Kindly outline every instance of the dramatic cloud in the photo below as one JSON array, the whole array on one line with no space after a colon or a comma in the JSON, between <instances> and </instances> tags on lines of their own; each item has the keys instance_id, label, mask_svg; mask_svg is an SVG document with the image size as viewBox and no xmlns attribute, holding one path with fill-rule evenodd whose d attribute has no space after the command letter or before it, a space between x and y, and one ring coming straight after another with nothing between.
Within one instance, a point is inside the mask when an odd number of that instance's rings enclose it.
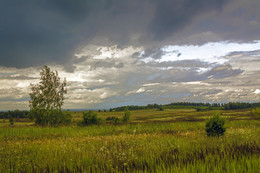
<instances>
[{"instance_id":1,"label":"dramatic cloud","mask_svg":"<svg viewBox=\"0 0 260 173\"><path fill-rule=\"evenodd\" d=\"M39 82L39 74L41 67L45 64L58 71L62 78L66 77L68 84L68 92L65 103L65 108L104 108L134 104L145 105L149 103L167 103L177 101L212 102L245 101L260 101L260 95L260 40L260 2L256 0L196 0L109 0L80 0L76 1L66 0L42 0L36 1L2 0L0 8L0 109L28 109L30 83Z\"/></svg>"},{"instance_id":2,"label":"dramatic cloud","mask_svg":"<svg viewBox=\"0 0 260 173\"><path fill-rule=\"evenodd\" d=\"M146 54L144 49L136 47L119 48L115 46L107 47L88 46L83 49L76 56L78 60L74 62L74 72L72 73L65 71L63 66L51 66L51 68L57 70L62 78L66 77L68 84L68 93L66 97L65 108L105 108L131 104L166 103L177 101L216 102L239 101L256 101L260 99L259 88L259 58L260 56L259 51L247 51L254 48L258 42L239 45L239 52L231 52L219 53L219 58L213 53L215 61L212 61L211 54L208 54L208 44L200 46L201 58L180 58L178 61L175 56L163 62L164 56L169 57L173 56L172 51L169 51L169 46L154 50ZM34 83L39 81L39 75L40 68L19 69L13 68L1 68L0 75L1 93L0 100L2 108L1 109L14 106L9 102L20 104L24 103L24 108L28 108L28 102L29 84ZM149 56L159 51L162 55L157 58L151 58L150 61L144 62L145 55ZM179 50L184 56L190 53L186 45L178 46ZM225 43L227 50L235 50L227 48L233 47L234 43ZM218 45L213 42L212 45ZM216 60L221 59L221 61Z\"/></svg>"},{"instance_id":3,"label":"dramatic cloud","mask_svg":"<svg viewBox=\"0 0 260 173\"><path fill-rule=\"evenodd\" d=\"M35 1L31 0L22 2L17 0L10 1L8 0L2 0L0 8L0 23L1 27L0 34L1 39L0 43L1 61L1 65L11 67L28 67L45 63L52 63L65 64L70 63L72 58L79 48L92 41L101 44L105 44L105 38L114 44L122 45L137 44L149 45L152 40L162 40L189 25L189 24L195 16L211 11L219 10L225 3L225 1L214 0L209 2L206 0L195 1L187 0L183 1L171 0L147 0L143 1L133 0L118 0L110 1L98 0L94 1L88 0L84 1L80 0L76 2L67 0L57 0Z\"/></svg>"}]
</instances>

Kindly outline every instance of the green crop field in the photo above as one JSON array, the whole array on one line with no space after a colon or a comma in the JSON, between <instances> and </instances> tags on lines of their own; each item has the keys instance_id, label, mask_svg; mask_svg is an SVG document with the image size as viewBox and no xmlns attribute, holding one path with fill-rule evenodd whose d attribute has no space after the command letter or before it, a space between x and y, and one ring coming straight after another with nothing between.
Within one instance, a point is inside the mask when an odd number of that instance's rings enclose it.
<instances>
[{"instance_id":1,"label":"green crop field","mask_svg":"<svg viewBox=\"0 0 260 173\"><path fill-rule=\"evenodd\" d=\"M73 122L71 126L51 127L43 127L37 126L31 121L23 119L15 119L14 125L10 125L9 120L0 120L0 172L81 172L196 172L208 172L212 173L217 172L223 172L260 173L260 121L258 115L254 113L251 109L233 110L215 110L198 112L194 109L167 109L160 111L153 109L145 110L131 111L131 119L130 123L113 124L112 122L99 125L85 126L78 126L76 123L82 119L82 112L73 112ZM222 116L226 119L226 133L221 137L207 137L205 130L205 122L216 112L222 112ZM98 116L105 120L108 117L123 117L124 112L97 112Z\"/></svg>"}]
</instances>

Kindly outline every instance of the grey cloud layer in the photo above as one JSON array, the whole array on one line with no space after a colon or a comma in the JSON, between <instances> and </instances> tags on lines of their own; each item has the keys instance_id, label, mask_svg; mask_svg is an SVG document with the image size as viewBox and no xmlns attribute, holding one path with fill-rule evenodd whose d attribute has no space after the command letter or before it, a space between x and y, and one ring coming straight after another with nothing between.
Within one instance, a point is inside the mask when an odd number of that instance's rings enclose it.
<instances>
[{"instance_id":1,"label":"grey cloud layer","mask_svg":"<svg viewBox=\"0 0 260 173\"><path fill-rule=\"evenodd\" d=\"M213 1L201 0L197 1L189 0L180 1L176 0L146 0L142 1L134 0L114 0L110 1L102 0L81 0L77 1L63 0L56 0L36 1L30 0L26 1L12 0L14 1L2 0L0 7L0 52L1 66L16 67L27 67L47 63L51 63L66 64L71 63L71 59L79 47L88 43L94 40L100 44L104 44L103 39L101 39L102 43L97 40L104 37L114 44L123 45L137 44L148 45L153 41L159 40L163 40L184 28L192 23L193 18L197 16L213 10L214 11L221 9L226 2L225 0L211 0Z\"/></svg>"}]
</instances>

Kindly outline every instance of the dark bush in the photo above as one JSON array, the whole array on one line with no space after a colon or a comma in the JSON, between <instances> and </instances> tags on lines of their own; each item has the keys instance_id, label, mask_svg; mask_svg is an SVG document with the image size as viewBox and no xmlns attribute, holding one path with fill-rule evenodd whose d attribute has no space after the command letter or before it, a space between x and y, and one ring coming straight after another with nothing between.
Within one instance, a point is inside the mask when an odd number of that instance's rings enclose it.
<instances>
[{"instance_id":1,"label":"dark bush","mask_svg":"<svg viewBox=\"0 0 260 173\"><path fill-rule=\"evenodd\" d=\"M164 110L163 106L159 106L158 111L164 111Z\"/></svg>"},{"instance_id":2,"label":"dark bush","mask_svg":"<svg viewBox=\"0 0 260 173\"><path fill-rule=\"evenodd\" d=\"M14 125L14 120L15 119L11 118L9 120L10 125Z\"/></svg>"},{"instance_id":3,"label":"dark bush","mask_svg":"<svg viewBox=\"0 0 260 173\"><path fill-rule=\"evenodd\" d=\"M259 108L255 108L250 111L259 118L257 119L260 119L260 108L258 107Z\"/></svg>"},{"instance_id":4,"label":"dark bush","mask_svg":"<svg viewBox=\"0 0 260 173\"><path fill-rule=\"evenodd\" d=\"M114 117L108 117L107 116L106 121L112 121L114 123L120 123L122 120L120 118L116 117L112 116Z\"/></svg>"},{"instance_id":5,"label":"dark bush","mask_svg":"<svg viewBox=\"0 0 260 173\"><path fill-rule=\"evenodd\" d=\"M98 118L96 113L93 112L93 111L89 111L87 112L83 112L83 120L82 124L85 125L100 124L101 122L101 118Z\"/></svg>"},{"instance_id":6,"label":"dark bush","mask_svg":"<svg viewBox=\"0 0 260 173\"><path fill-rule=\"evenodd\" d=\"M218 137L224 135L224 133L226 130L224 126L225 122L225 119L222 117L217 113L218 114L212 115L214 116L210 118L206 123L206 130L207 136L216 136Z\"/></svg>"},{"instance_id":7,"label":"dark bush","mask_svg":"<svg viewBox=\"0 0 260 173\"><path fill-rule=\"evenodd\" d=\"M124 115L122 121L125 122L125 123L130 121L131 112L127 109L125 109Z\"/></svg>"},{"instance_id":8,"label":"dark bush","mask_svg":"<svg viewBox=\"0 0 260 173\"><path fill-rule=\"evenodd\" d=\"M71 123L72 117L71 113L69 111L51 110L38 110L36 111L31 111L30 114L31 119L35 119L35 123L39 125L45 126L48 125L52 126L63 125L67 125Z\"/></svg>"}]
</instances>

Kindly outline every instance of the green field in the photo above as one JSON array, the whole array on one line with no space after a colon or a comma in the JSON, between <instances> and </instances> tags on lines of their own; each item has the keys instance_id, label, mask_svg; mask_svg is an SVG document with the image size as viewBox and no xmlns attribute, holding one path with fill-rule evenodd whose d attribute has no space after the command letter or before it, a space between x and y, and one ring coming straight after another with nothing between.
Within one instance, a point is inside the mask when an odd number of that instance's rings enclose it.
<instances>
[{"instance_id":1,"label":"green field","mask_svg":"<svg viewBox=\"0 0 260 173\"><path fill-rule=\"evenodd\" d=\"M197 112L195 109L166 109L163 111L158 111L154 109L147 110L131 111L131 122L126 124L120 124L106 123L101 125L87 126L77 126L77 122L82 119L82 112L73 112L73 122L71 126L53 127L42 127L34 125L34 123L23 119L16 119L13 126L10 125L8 120L0 120L0 172L94 172L211 172L243 172L260 173L260 124L259 117L249 109L237 110L221 110L222 116L226 118L226 132L223 137L207 137L205 130L205 121L214 114L217 110ZM124 112L97 112L98 116L103 119L113 116L122 118Z\"/></svg>"}]
</instances>

